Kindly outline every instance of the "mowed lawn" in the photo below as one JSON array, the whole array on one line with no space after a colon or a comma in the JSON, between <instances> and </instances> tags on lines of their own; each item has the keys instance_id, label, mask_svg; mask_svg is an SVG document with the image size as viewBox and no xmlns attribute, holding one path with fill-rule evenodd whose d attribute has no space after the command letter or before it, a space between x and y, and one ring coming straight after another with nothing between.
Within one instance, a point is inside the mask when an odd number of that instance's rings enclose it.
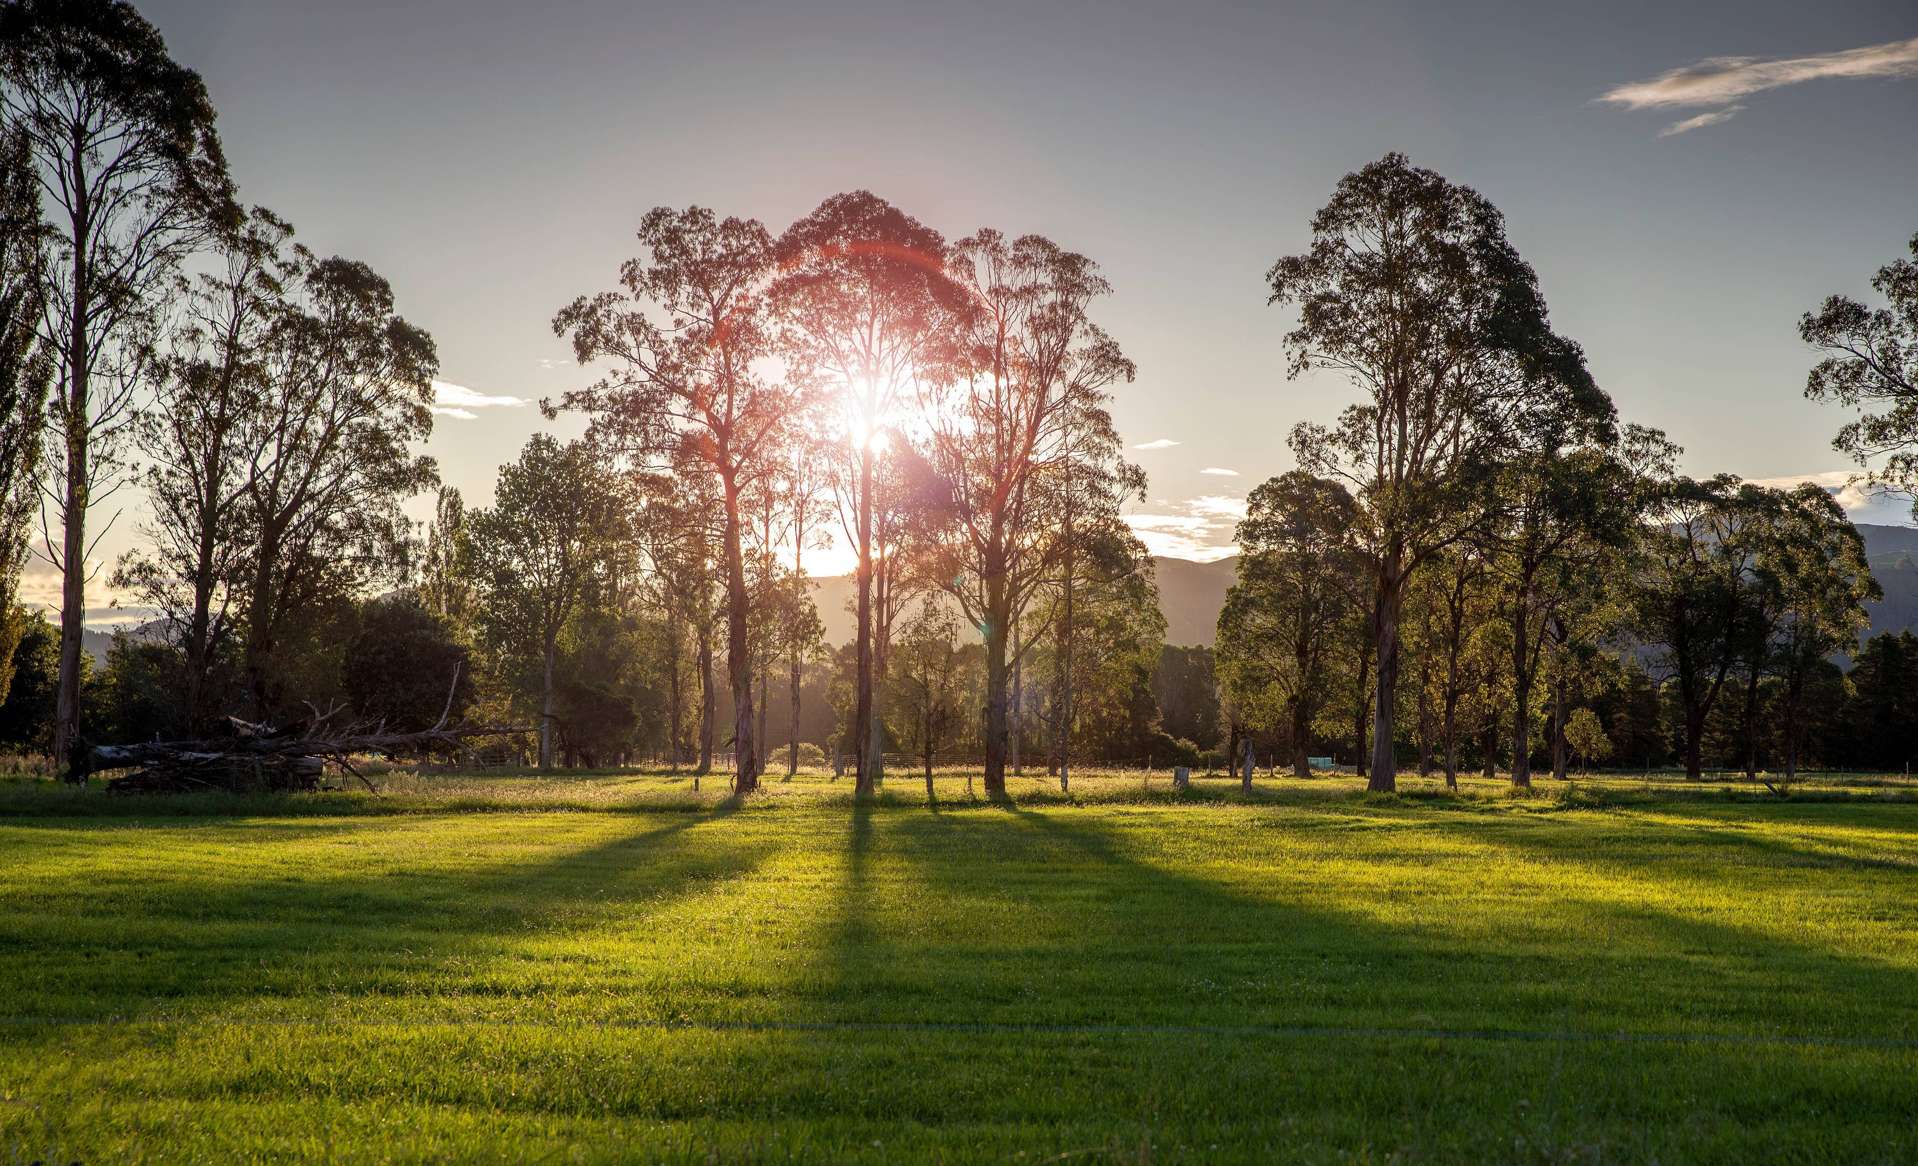
<instances>
[{"instance_id":1,"label":"mowed lawn","mask_svg":"<svg viewBox=\"0 0 1918 1166\"><path fill-rule=\"evenodd\" d=\"M1268 783L1248 802L1222 781L1178 800L1133 778L1082 779L1070 803L1021 782L1009 804L972 801L950 776L935 813L900 776L873 806L815 778L737 804L664 775L540 780L399 781L384 794L169 803L13 782L0 798L0 1161L248 1160L1121 1161L1909 1162L1918 1159L1918 803L1881 791L1805 802L1619 789L1616 796L1367 799L1350 779Z\"/></svg>"}]
</instances>

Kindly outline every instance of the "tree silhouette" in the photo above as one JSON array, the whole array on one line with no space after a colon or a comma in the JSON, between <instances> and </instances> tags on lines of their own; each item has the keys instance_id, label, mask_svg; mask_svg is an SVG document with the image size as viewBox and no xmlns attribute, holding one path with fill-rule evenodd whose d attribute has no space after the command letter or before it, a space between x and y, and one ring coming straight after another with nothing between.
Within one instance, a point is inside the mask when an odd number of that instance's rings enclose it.
<instances>
[{"instance_id":1,"label":"tree silhouette","mask_svg":"<svg viewBox=\"0 0 1918 1166\"><path fill-rule=\"evenodd\" d=\"M61 461L48 488L50 508L63 525L62 541L47 551L63 575L60 673L54 741L54 755L64 757L78 726L85 593L94 543L87 536L88 510L115 491L124 469L117 456L136 406L157 299L176 264L234 215L231 186L214 124L215 114L199 76L172 61L158 32L123 0L14 0L0 7L0 110L26 139L52 214L57 260L45 266L42 334L55 349L58 371L50 428Z\"/></svg>"}]
</instances>

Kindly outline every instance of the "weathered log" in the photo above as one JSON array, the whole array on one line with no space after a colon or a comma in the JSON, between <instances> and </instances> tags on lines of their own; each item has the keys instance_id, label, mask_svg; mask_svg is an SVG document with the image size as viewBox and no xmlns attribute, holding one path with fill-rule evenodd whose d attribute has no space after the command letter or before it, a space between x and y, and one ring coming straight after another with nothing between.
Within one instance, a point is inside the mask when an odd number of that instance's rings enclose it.
<instances>
[{"instance_id":1,"label":"weathered log","mask_svg":"<svg viewBox=\"0 0 1918 1166\"><path fill-rule=\"evenodd\" d=\"M136 771L108 781L111 792L188 792L198 790L223 790L240 792L313 790L319 788L328 761L357 776L349 758L373 754L391 758L454 751L469 737L514 735L529 731L518 726L475 726L441 727L413 733L364 732L322 736L234 720L232 737L84 747L76 751L69 777L77 782L98 771L129 769Z\"/></svg>"}]
</instances>

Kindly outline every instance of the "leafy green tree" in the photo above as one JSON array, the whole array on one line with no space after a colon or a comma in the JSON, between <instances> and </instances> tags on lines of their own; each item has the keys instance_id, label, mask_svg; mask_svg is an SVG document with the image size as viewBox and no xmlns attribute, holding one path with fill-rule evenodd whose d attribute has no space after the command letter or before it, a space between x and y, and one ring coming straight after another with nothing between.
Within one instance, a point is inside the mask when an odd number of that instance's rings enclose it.
<instances>
[{"instance_id":1,"label":"leafy green tree","mask_svg":"<svg viewBox=\"0 0 1918 1166\"><path fill-rule=\"evenodd\" d=\"M555 334L571 336L579 363L607 366L607 374L591 387L566 393L560 407L591 413L591 438L646 470L698 463L716 482L719 506L718 556L725 590L727 666L733 709L735 788L741 793L756 789L763 761L757 741L750 629L751 595L746 575L744 497L755 479L774 471L804 403L791 381L773 376L764 366L777 347L765 295L777 268L773 240L759 221L719 217L706 208L657 208L645 214L637 234L648 255L623 264L620 290L579 298L555 315Z\"/></svg>"},{"instance_id":2,"label":"leafy green tree","mask_svg":"<svg viewBox=\"0 0 1918 1166\"><path fill-rule=\"evenodd\" d=\"M53 368L50 348L39 337L46 256L37 184L26 137L18 131L0 132L0 700L4 699L11 676L11 660L26 623L18 614L18 582L27 559L30 527L39 499L44 414Z\"/></svg>"},{"instance_id":3,"label":"leafy green tree","mask_svg":"<svg viewBox=\"0 0 1918 1166\"><path fill-rule=\"evenodd\" d=\"M471 553L464 501L458 489L442 486L437 493L434 518L428 526L418 589L420 599L426 610L444 620L456 638L463 640L470 638L474 616L475 593L471 577Z\"/></svg>"},{"instance_id":4,"label":"leafy green tree","mask_svg":"<svg viewBox=\"0 0 1918 1166\"><path fill-rule=\"evenodd\" d=\"M86 687L88 720L102 740L117 742L151 741L177 733L179 714L178 695L184 663L182 653L170 643L138 638L123 628L114 633L103 670Z\"/></svg>"},{"instance_id":5,"label":"leafy green tree","mask_svg":"<svg viewBox=\"0 0 1918 1166\"><path fill-rule=\"evenodd\" d=\"M1133 379L1135 369L1114 340L1091 320L1091 305L1112 289L1092 261L1033 234L1012 240L989 228L960 241L948 251L949 274L963 292L946 375L923 379L918 388L925 458L940 493L929 510L939 521L939 537L928 541L924 571L959 602L964 617L982 632L985 648L984 786L989 796L1004 794L1012 721L1010 632L1052 577L1055 530L1041 518L1047 502L1040 484L1072 455L1070 438L1086 411L1105 407L1112 385Z\"/></svg>"},{"instance_id":6,"label":"leafy green tree","mask_svg":"<svg viewBox=\"0 0 1918 1166\"><path fill-rule=\"evenodd\" d=\"M948 607L926 596L902 628L894 684L898 691L894 705L899 711L900 737L920 752L929 804L934 800L933 768L936 755L950 736L962 710L961 699L963 694L957 620Z\"/></svg>"},{"instance_id":7,"label":"leafy green tree","mask_svg":"<svg viewBox=\"0 0 1918 1166\"><path fill-rule=\"evenodd\" d=\"M1611 755L1612 744L1596 714L1590 708L1580 707L1572 712L1566 724L1565 733L1567 744L1578 759L1582 769L1594 761L1603 761Z\"/></svg>"},{"instance_id":8,"label":"leafy green tree","mask_svg":"<svg viewBox=\"0 0 1918 1166\"><path fill-rule=\"evenodd\" d=\"M1761 585L1769 598L1765 609L1777 613L1764 640L1768 664L1780 680L1781 732L1787 781L1795 778L1806 729L1804 714L1808 692L1825 670L1829 656L1854 649L1870 618L1863 605L1883 596L1871 572L1863 539L1832 496L1816 485L1805 484L1781 496L1756 561ZM1747 733L1757 735L1756 716L1747 716ZM1756 769L1752 753L1748 753L1748 773Z\"/></svg>"},{"instance_id":9,"label":"leafy green tree","mask_svg":"<svg viewBox=\"0 0 1918 1166\"><path fill-rule=\"evenodd\" d=\"M961 294L945 274L945 243L941 235L877 196L863 190L835 195L787 229L775 245L781 273L772 290L773 305L786 329L783 348L798 375L827 389L845 416L845 434L828 434L825 442L844 525L856 557L854 606L856 659L854 730L858 792L870 794L878 777L874 698L883 679L881 630L874 620L876 576L886 565L876 526L884 520L880 463L891 451L882 435L897 424L901 401L930 369L945 319Z\"/></svg>"},{"instance_id":10,"label":"leafy green tree","mask_svg":"<svg viewBox=\"0 0 1918 1166\"><path fill-rule=\"evenodd\" d=\"M1216 744L1219 725L1219 696L1213 649L1202 645L1182 646L1163 644L1151 683L1163 730L1170 738L1196 743L1195 748L1210 748Z\"/></svg>"},{"instance_id":11,"label":"leafy green tree","mask_svg":"<svg viewBox=\"0 0 1918 1166\"><path fill-rule=\"evenodd\" d=\"M375 580L406 580L413 528L400 506L408 497L438 485L436 464L413 448L431 433L436 350L430 337L397 314L390 284L363 263L336 257L321 259L296 246L289 257L283 301L260 353L264 386L258 407L242 414L234 456L244 458L247 572L240 595L243 670L256 711L264 717L289 700L288 678L300 655L313 650L311 614L327 607L345 608Z\"/></svg>"},{"instance_id":12,"label":"leafy green tree","mask_svg":"<svg viewBox=\"0 0 1918 1166\"><path fill-rule=\"evenodd\" d=\"M361 605L358 630L346 647L343 660L343 687L357 717L380 722L390 731L413 732L460 719L474 698L474 679L468 652L445 617L427 609L415 595L402 592Z\"/></svg>"},{"instance_id":13,"label":"leafy green tree","mask_svg":"<svg viewBox=\"0 0 1918 1166\"><path fill-rule=\"evenodd\" d=\"M1728 474L1702 481L1679 477L1665 484L1651 524L1641 529L1634 593L1634 624L1641 641L1656 650L1655 663L1671 680L1678 715L1682 758L1688 776L1695 779L1702 774L1702 746L1706 725L1747 642L1753 574L1763 493Z\"/></svg>"},{"instance_id":14,"label":"leafy green tree","mask_svg":"<svg viewBox=\"0 0 1918 1166\"><path fill-rule=\"evenodd\" d=\"M12 617L21 627L8 665L13 677L4 701L0 701L0 744L16 750L50 755L56 707L60 659L58 630L41 614L16 607Z\"/></svg>"},{"instance_id":15,"label":"leafy green tree","mask_svg":"<svg viewBox=\"0 0 1918 1166\"><path fill-rule=\"evenodd\" d=\"M1433 559L1431 567L1420 579L1420 605L1429 615L1421 629L1424 651L1435 658L1427 681L1435 691L1431 699L1438 711L1437 734L1447 788L1456 789L1461 758L1460 743L1490 718L1486 698L1496 691L1500 638L1492 634L1499 621L1497 598L1490 574L1490 560L1482 547L1463 541Z\"/></svg>"},{"instance_id":16,"label":"leafy green tree","mask_svg":"<svg viewBox=\"0 0 1918 1166\"><path fill-rule=\"evenodd\" d=\"M233 606L249 576L253 546L248 495L255 460L242 445L249 421L266 408L267 387L261 355L283 307L290 272L284 252L292 229L267 211L256 209L233 230L222 234L217 265L179 284L179 319L153 366L154 404L134 424L146 463L140 476L152 513L140 530L147 542L124 556L113 579L161 614L168 637L185 656L177 730L190 733L206 728L208 679L235 630Z\"/></svg>"},{"instance_id":17,"label":"leafy green tree","mask_svg":"<svg viewBox=\"0 0 1918 1166\"><path fill-rule=\"evenodd\" d=\"M1073 532L1081 547L1072 566L1079 579L1073 591L1072 636L1062 638L1055 630L1063 617L1064 587L1054 590L1033 614L1055 629L1044 643L1039 661L1053 679L1049 685L1048 748L1050 762L1065 789L1069 789L1065 767L1076 749L1101 758L1132 758L1144 751L1158 722L1157 708L1152 699L1151 678L1165 634L1165 620L1160 611L1151 557L1133 533L1114 518L1098 524L1084 522Z\"/></svg>"},{"instance_id":18,"label":"leafy green tree","mask_svg":"<svg viewBox=\"0 0 1918 1166\"><path fill-rule=\"evenodd\" d=\"M1840 429L1833 446L1865 465L1880 455L1889 455L1877 476L1909 492L1918 493L1918 234L1909 243L1911 258L1895 260L1879 269L1871 284L1886 302L1874 308L1842 295L1829 296L1817 310L1800 319L1800 337L1827 355L1810 372L1805 392L1809 399L1834 401L1861 414Z\"/></svg>"},{"instance_id":19,"label":"leafy green tree","mask_svg":"<svg viewBox=\"0 0 1918 1166\"><path fill-rule=\"evenodd\" d=\"M1909 631L1874 635L1862 645L1847 678L1850 695L1844 717L1851 765L1895 772L1910 764L1918 750L1918 637Z\"/></svg>"},{"instance_id":20,"label":"leafy green tree","mask_svg":"<svg viewBox=\"0 0 1918 1166\"><path fill-rule=\"evenodd\" d=\"M1055 472L1039 479L1046 520L1054 531L1051 580L1053 648L1051 755L1048 765L1059 778L1062 791L1069 791L1078 667L1081 591L1094 604L1107 592L1144 579L1152 593L1139 609L1158 613L1157 590L1151 585L1152 559L1124 524L1120 513L1126 501L1145 498L1146 478L1141 468L1123 458L1123 445L1102 395L1080 394L1060 416L1061 439ZM1162 617L1153 647L1164 640ZM1095 657L1094 662L1111 662L1119 657Z\"/></svg>"},{"instance_id":21,"label":"leafy green tree","mask_svg":"<svg viewBox=\"0 0 1918 1166\"><path fill-rule=\"evenodd\" d=\"M550 770L555 759L555 684L560 635L574 614L595 595L611 557L623 546L626 514L618 481L585 442L562 445L548 434L536 434L527 442L518 461L501 468L493 506L467 516L479 600L480 622L486 637L509 656L539 662L539 767Z\"/></svg>"},{"instance_id":22,"label":"leafy green tree","mask_svg":"<svg viewBox=\"0 0 1918 1166\"><path fill-rule=\"evenodd\" d=\"M1377 665L1370 789L1395 789L1396 696L1400 685L1400 615L1407 581L1428 559L1482 527L1498 503L1493 468L1574 419L1596 415L1609 407L1586 371L1581 350L1551 330L1535 276L1506 238L1502 217L1486 198L1394 153L1342 179L1331 200L1314 216L1310 250L1278 261L1268 273L1272 303L1297 305L1300 325L1286 337L1293 376L1318 368L1343 373L1364 394L1332 427L1300 424L1291 441L1304 469L1348 478L1369 518L1373 584L1371 628Z\"/></svg>"},{"instance_id":23,"label":"leafy green tree","mask_svg":"<svg viewBox=\"0 0 1918 1166\"><path fill-rule=\"evenodd\" d=\"M716 541L709 520L713 505L710 475L697 473L641 477L637 483L641 507L634 523L640 551L651 569L642 577L649 603L662 617L658 645L667 688L667 734L674 771L692 750L686 732L686 697L689 679L698 679L700 694L696 775L711 771L718 704L714 676L713 632L723 597L712 568Z\"/></svg>"},{"instance_id":24,"label":"leafy green tree","mask_svg":"<svg viewBox=\"0 0 1918 1166\"><path fill-rule=\"evenodd\" d=\"M63 525L62 542L51 552L63 576L60 675L53 752L63 757L79 723L88 562L95 547L87 534L88 510L123 480L121 453L138 400L156 309L175 266L233 215L232 191L210 101L200 77L172 60L159 33L124 0L9 0L0 6L0 113L25 139L51 210L55 256L44 268L41 334L54 349L58 368L48 426L58 460L47 487L51 510Z\"/></svg>"},{"instance_id":25,"label":"leafy green tree","mask_svg":"<svg viewBox=\"0 0 1918 1166\"><path fill-rule=\"evenodd\" d=\"M1555 629L1564 632L1573 625L1567 614L1601 584L1594 570L1632 538L1639 516L1640 476L1628 457L1620 453L1609 400L1599 394L1581 411L1572 412L1549 431L1534 435L1499 468L1493 487L1498 497L1498 511L1483 537L1494 550L1489 562L1507 591L1513 708L1511 782L1515 787L1530 788L1534 686ZM1659 440L1642 430L1633 444L1656 447Z\"/></svg>"},{"instance_id":26,"label":"leafy green tree","mask_svg":"<svg viewBox=\"0 0 1918 1166\"><path fill-rule=\"evenodd\" d=\"M1238 525L1237 579L1227 594L1220 616L1216 648L1219 679L1252 726L1286 725L1295 776L1308 776L1312 726L1328 692L1331 660L1341 623L1349 619L1363 567L1352 534L1359 521L1358 506L1343 484L1296 469L1259 485L1249 494L1247 517Z\"/></svg>"}]
</instances>

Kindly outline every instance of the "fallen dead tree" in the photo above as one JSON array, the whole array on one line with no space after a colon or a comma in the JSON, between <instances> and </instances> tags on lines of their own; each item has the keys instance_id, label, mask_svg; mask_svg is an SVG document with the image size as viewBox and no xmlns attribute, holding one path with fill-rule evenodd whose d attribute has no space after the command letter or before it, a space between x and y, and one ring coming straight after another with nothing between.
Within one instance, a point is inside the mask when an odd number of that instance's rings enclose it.
<instances>
[{"instance_id":1,"label":"fallen dead tree","mask_svg":"<svg viewBox=\"0 0 1918 1166\"><path fill-rule=\"evenodd\" d=\"M285 729L229 718L232 735L212 738L84 747L77 751L68 777L77 782L102 771L134 770L108 781L109 792L184 792L214 790L243 792L315 790L321 788L328 764L372 787L353 765L354 757L378 756L396 759L455 753L471 738L522 734L527 729L507 726L471 726L439 727L419 732L351 731L328 736L321 725L308 721Z\"/></svg>"}]
</instances>

